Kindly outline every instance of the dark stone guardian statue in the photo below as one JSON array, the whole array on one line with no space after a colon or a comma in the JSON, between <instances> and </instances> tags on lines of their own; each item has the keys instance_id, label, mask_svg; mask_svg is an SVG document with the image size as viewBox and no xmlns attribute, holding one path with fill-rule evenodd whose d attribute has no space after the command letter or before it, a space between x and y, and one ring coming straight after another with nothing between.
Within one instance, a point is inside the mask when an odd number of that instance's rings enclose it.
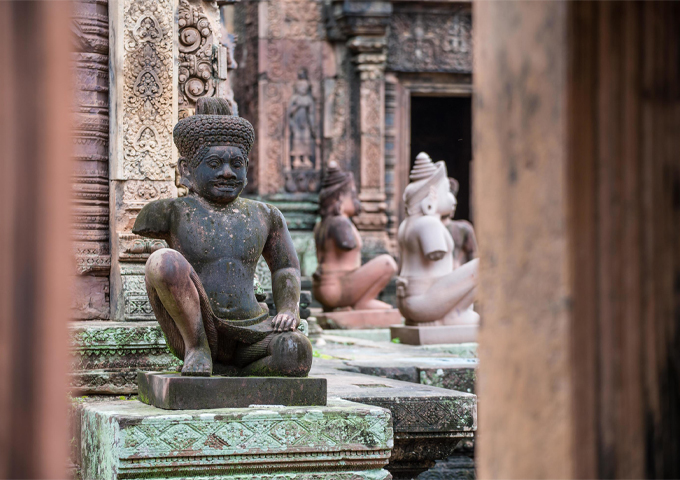
<instances>
[{"instance_id":1,"label":"dark stone guardian statue","mask_svg":"<svg viewBox=\"0 0 680 480\"><path fill-rule=\"evenodd\" d=\"M186 197L157 200L146 205L136 219L133 232L143 236L165 240L170 247L156 251L148 259L145 272L147 289L154 311L172 352L185 362L181 375L210 376L213 371L230 375L286 376L303 377L309 373L312 361L312 347L308 339L297 330L299 319L300 272L298 259L284 218L278 209L270 205L239 197L247 182L246 176L249 152L254 140L254 129L247 120L232 114L227 101L215 98L198 99L196 114L179 121L174 130L174 140L180 153L179 166L181 181L190 191ZM272 290L278 314L271 319L254 295L253 282L257 261L263 255L272 273Z\"/></svg>"}]
</instances>

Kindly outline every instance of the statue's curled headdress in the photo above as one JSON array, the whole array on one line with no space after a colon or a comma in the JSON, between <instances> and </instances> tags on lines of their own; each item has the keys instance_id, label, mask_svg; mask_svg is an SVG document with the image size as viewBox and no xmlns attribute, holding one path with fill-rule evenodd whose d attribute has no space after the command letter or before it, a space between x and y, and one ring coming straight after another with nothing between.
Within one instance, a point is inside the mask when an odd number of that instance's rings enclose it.
<instances>
[{"instance_id":1,"label":"statue's curled headdress","mask_svg":"<svg viewBox=\"0 0 680 480\"><path fill-rule=\"evenodd\" d=\"M349 189L354 183L353 172L345 172L340 169L335 161L330 161L322 180L322 184L319 196L320 213L322 217L329 215L335 215L339 214L338 208L341 195Z\"/></svg>"},{"instance_id":2,"label":"statue's curled headdress","mask_svg":"<svg viewBox=\"0 0 680 480\"><path fill-rule=\"evenodd\" d=\"M180 156L184 158L192 168L196 167L209 147L215 145L235 146L240 147L244 155L248 156L254 141L254 128L246 119L232 114L231 106L226 99L210 97L198 99L195 114L178 121L173 132L174 141L178 149Z\"/></svg>"},{"instance_id":3,"label":"statue's curled headdress","mask_svg":"<svg viewBox=\"0 0 680 480\"><path fill-rule=\"evenodd\" d=\"M421 206L421 202L436 191L438 183L447 178L447 172L445 163L441 161L434 163L428 154L421 152L417 157L410 174L410 183L405 189L403 198L408 215L417 214Z\"/></svg>"}]
</instances>

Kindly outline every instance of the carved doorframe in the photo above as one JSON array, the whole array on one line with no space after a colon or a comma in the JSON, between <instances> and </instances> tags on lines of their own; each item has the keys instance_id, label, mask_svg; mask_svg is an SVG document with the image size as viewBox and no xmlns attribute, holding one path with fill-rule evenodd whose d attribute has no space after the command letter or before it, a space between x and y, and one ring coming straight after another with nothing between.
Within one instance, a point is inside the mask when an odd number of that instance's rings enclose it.
<instances>
[{"instance_id":1,"label":"carved doorframe","mask_svg":"<svg viewBox=\"0 0 680 480\"><path fill-rule=\"evenodd\" d=\"M395 193L389 201L388 208L390 237L396 242L396 233L398 226L404 217L403 192L409 182L410 160L412 155L411 148L411 97L416 96L457 97L472 97L472 74L421 74L395 73L387 75L386 82L394 83L394 89L386 89L395 98L386 98L386 109L393 108L393 127L386 128L386 145L393 141L393 162L394 166L392 179L386 178L386 183L392 183L386 188ZM386 150L386 159L390 154ZM473 173L471 165L471 178Z\"/></svg>"}]
</instances>

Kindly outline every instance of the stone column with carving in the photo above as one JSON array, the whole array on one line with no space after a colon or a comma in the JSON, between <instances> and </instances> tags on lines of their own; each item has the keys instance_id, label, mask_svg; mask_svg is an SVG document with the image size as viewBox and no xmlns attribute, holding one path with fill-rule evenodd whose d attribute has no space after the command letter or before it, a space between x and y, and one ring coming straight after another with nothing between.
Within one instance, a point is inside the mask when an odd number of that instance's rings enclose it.
<instances>
[{"instance_id":1,"label":"stone column with carving","mask_svg":"<svg viewBox=\"0 0 680 480\"><path fill-rule=\"evenodd\" d=\"M389 252L390 241L386 230L387 224L385 186L384 132L385 92L386 34L392 7L390 2L378 1L364 2L335 0L333 4L333 15L338 27L346 39L347 48L352 54L351 61L354 73L351 84L353 91L351 97L359 100L354 106L354 114L357 123L354 129L355 141L354 157L358 159L359 169L359 196L363 206L362 213L356 217L355 222L364 242L363 257L369 259L379 254Z\"/></svg>"},{"instance_id":2,"label":"stone column with carving","mask_svg":"<svg viewBox=\"0 0 680 480\"><path fill-rule=\"evenodd\" d=\"M110 314L109 297L109 273L111 261L109 250L109 211L108 134L109 129L108 106L109 75L108 70L109 37L107 0L79 0L73 4L72 27L74 44L72 54L75 83L74 128L73 134L75 163L72 183L73 187L73 245L76 261L77 271L72 298L72 318L84 320L99 320L108 319Z\"/></svg>"},{"instance_id":3,"label":"stone column with carving","mask_svg":"<svg viewBox=\"0 0 680 480\"><path fill-rule=\"evenodd\" d=\"M111 0L109 7L111 38L110 52L111 62L110 124L111 234L112 257L111 284L111 315L113 320L153 320L154 316L147 298L144 281L144 263L152 251L163 246L163 242L145 239L130 232L138 213L148 201L176 195L174 167L177 161L172 139L172 130L177 118L177 108L175 48L177 0Z\"/></svg>"}]
</instances>

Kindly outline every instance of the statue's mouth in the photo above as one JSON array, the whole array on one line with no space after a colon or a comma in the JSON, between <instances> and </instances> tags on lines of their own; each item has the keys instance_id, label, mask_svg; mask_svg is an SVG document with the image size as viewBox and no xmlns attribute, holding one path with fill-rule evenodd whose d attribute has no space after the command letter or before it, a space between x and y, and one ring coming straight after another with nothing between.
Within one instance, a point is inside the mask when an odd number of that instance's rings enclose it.
<instances>
[{"instance_id":1,"label":"statue's mouth","mask_svg":"<svg viewBox=\"0 0 680 480\"><path fill-rule=\"evenodd\" d=\"M238 181L215 181L217 182L213 182L213 186L219 190L233 190L239 188L242 184L242 182Z\"/></svg>"}]
</instances>

